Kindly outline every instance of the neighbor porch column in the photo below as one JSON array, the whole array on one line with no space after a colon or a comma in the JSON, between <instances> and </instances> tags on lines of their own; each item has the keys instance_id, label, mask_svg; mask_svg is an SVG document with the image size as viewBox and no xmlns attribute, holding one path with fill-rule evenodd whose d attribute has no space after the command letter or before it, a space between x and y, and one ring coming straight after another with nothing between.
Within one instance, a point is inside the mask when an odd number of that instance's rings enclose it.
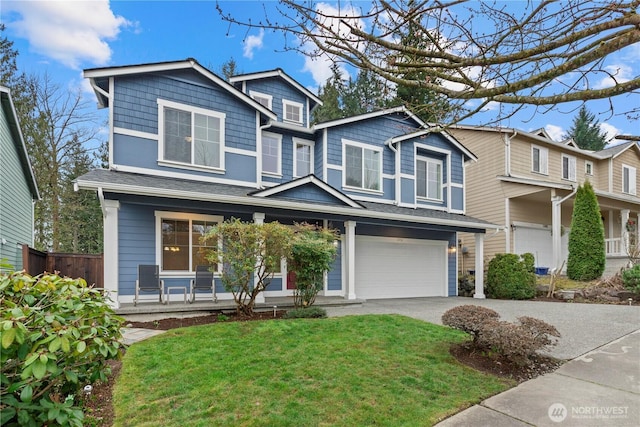
<instances>
[{"instance_id":1,"label":"neighbor porch column","mask_svg":"<svg viewBox=\"0 0 640 427\"><path fill-rule=\"evenodd\" d=\"M552 270L560 268L562 261L562 223L561 212L562 206L561 202L562 198L559 196L552 196L552 247L552 259L553 265L549 266Z\"/></svg>"},{"instance_id":2,"label":"neighbor porch column","mask_svg":"<svg viewBox=\"0 0 640 427\"><path fill-rule=\"evenodd\" d=\"M622 241L622 246L621 250L623 251L622 254L629 254L629 245L630 241L629 237L629 233L626 228L626 224L630 217L630 209L621 209L621 229L620 233Z\"/></svg>"},{"instance_id":3,"label":"neighbor porch column","mask_svg":"<svg viewBox=\"0 0 640 427\"><path fill-rule=\"evenodd\" d=\"M345 294L348 300L352 300L356 299L355 278L355 233L356 221L345 221L344 224L345 228L344 241L344 245L343 249L345 254L345 272L344 276L345 282L344 284L345 288Z\"/></svg>"},{"instance_id":4,"label":"neighbor porch column","mask_svg":"<svg viewBox=\"0 0 640 427\"><path fill-rule=\"evenodd\" d=\"M109 304L114 308L120 308L118 293L119 281L119 264L118 249L119 243L118 224L118 220L120 204L118 200L107 200L102 200L103 218L103 274L105 294L110 298Z\"/></svg>"},{"instance_id":5,"label":"neighbor porch column","mask_svg":"<svg viewBox=\"0 0 640 427\"><path fill-rule=\"evenodd\" d=\"M484 292L484 243L485 233L474 233L475 241L475 289L474 298L482 299L486 298Z\"/></svg>"},{"instance_id":6,"label":"neighbor porch column","mask_svg":"<svg viewBox=\"0 0 640 427\"><path fill-rule=\"evenodd\" d=\"M265 213L255 212L253 215L253 219L255 224L264 225ZM264 292L260 292L256 297L255 302L258 303L265 303L265 301ZM254 275L254 287L257 285L258 279L257 275L255 273ZM260 260L258 260L258 264L260 264Z\"/></svg>"}]
</instances>

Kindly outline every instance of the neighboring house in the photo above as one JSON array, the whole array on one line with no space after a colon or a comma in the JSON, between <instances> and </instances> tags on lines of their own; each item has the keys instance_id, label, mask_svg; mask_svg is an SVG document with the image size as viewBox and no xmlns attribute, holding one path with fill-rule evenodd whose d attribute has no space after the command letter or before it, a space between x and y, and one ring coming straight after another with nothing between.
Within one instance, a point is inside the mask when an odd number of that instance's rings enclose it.
<instances>
[{"instance_id":1,"label":"neighboring house","mask_svg":"<svg viewBox=\"0 0 640 427\"><path fill-rule=\"evenodd\" d=\"M22 244L33 245L34 202L40 199L38 190L10 92L8 88L0 86L0 103L1 107L0 122L0 260L5 260L16 270L22 270Z\"/></svg>"},{"instance_id":2,"label":"neighboring house","mask_svg":"<svg viewBox=\"0 0 640 427\"><path fill-rule=\"evenodd\" d=\"M530 133L515 129L457 126L449 130L459 141L478 155L478 161L467 168L467 213L504 227L505 231L487 239L485 245L485 256L490 257L497 253L533 253L538 267L558 268L568 256L568 239L577 187L588 180L594 188L602 214L606 238L607 274L612 274L628 262L628 250L637 241L640 216L640 198L637 189L637 171L640 166L640 148L636 142L623 143L597 152L581 150L571 140L556 143L543 131ZM468 237L462 236L462 246L466 245ZM473 247L467 253L473 256Z\"/></svg>"},{"instance_id":3,"label":"neighboring house","mask_svg":"<svg viewBox=\"0 0 640 427\"><path fill-rule=\"evenodd\" d=\"M459 231L473 233L480 254L486 230L496 228L491 224L465 215L465 168L476 156L447 133L430 133L426 125L403 107L390 109L311 126L310 113L322 101L281 70L235 76L228 83L190 58L182 61L84 70L102 107L109 108L109 170L95 170L77 179L77 188L98 192L105 217L105 287L117 293L118 304L132 302L138 264L158 264L166 286L187 286L197 265L205 263L199 239L212 225L233 217L260 223L278 220L282 223L306 222L339 229L338 257L326 277L322 295L357 299L457 295L457 269L455 251ZM294 284L284 264L263 296L291 296ZM219 299L230 299L218 278L216 288ZM484 297L481 279L476 297ZM481 255L476 268L483 268Z\"/></svg>"}]
</instances>

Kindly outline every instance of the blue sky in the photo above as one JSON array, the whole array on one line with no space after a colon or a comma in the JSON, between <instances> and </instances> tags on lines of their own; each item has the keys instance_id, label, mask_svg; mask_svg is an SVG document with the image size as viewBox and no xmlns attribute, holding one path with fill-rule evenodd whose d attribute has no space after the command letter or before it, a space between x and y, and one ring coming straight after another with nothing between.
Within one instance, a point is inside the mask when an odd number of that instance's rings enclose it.
<instances>
[{"instance_id":1,"label":"blue sky","mask_svg":"<svg viewBox=\"0 0 640 427\"><path fill-rule=\"evenodd\" d=\"M82 69L177 60L192 57L216 73L223 63L233 57L243 73L271 69L279 67L314 92L330 75L329 62L321 60L313 61L299 53L284 51L284 39L282 34L254 29L249 30L224 23L216 10L216 1L111 1L103 0L81 1L20 1L2 0L0 18L7 28L6 34L13 42L19 52L18 65L21 70L32 73L48 73L55 82L63 86L82 86L91 102L95 101L89 87L82 78ZM527 131L544 128L555 138L559 139L569 128L580 104L559 106L558 111L537 115L531 107L501 124L507 127L514 127ZM587 103L589 110L596 114L606 132L611 136L618 134L640 134L640 121L630 121L623 115L598 114L608 109L607 100ZM265 8L271 17L276 16L276 1L221 1L224 11L242 20L263 20ZM622 67L631 75L637 75L640 68L640 46L634 50L638 55L614 57L612 66ZM615 98L616 105L640 103L638 94ZM467 124L484 124L486 117L479 116L466 121Z\"/></svg>"}]
</instances>

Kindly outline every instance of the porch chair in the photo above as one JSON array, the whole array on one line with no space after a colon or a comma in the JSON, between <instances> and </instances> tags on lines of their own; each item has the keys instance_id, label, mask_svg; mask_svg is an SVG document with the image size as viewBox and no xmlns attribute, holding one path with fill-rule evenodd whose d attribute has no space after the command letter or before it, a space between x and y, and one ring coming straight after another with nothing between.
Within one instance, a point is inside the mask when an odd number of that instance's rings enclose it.
<instances>
[{"instance_id":1,"label":"porch chair","mask_svg":"<svg viewBox=\"0 0 640 427\"><path fill-rule=\"evenodd\" d=\"M217 303L217 297L215 287L214 276L213 272L209 271L210 266L204 265L197 265L196 270L195 279L192 279L190 283L190 297L189 302L191 303L195 302L196 290L203 289L211 291L214 303Z\"/></svg>"},{"instance_id":2,"label":"porch chair","mask_svg":"<svg viewBox=\"0 0 640 427\"><path fill-rule=\"evenodd\" d=\"M139 296L140 292L158 292L159 296L159 302L163 304L165 303L164 296L164 281L159 278L159 265L138 265L138 278L136 281L134 302L134 306L136 306L139 300Z\"/></svg>"}]
</instances>

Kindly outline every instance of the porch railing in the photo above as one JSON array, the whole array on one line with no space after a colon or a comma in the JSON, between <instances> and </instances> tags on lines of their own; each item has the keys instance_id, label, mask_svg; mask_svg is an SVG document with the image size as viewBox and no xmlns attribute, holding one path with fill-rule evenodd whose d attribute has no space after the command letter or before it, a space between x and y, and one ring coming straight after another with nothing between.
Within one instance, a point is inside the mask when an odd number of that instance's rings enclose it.
<instances>
[{"instance_id":1,"label":"porch railing","mask_svg":"<svg viewBox=\"0 0 640 427\"><path fill-rule=\"evenodd\" d=\"M605 244L606 256L617 256L626 255L623 250L623 245L622 238L610 238L605 240Z\"/></svg>"}]
</instances>

